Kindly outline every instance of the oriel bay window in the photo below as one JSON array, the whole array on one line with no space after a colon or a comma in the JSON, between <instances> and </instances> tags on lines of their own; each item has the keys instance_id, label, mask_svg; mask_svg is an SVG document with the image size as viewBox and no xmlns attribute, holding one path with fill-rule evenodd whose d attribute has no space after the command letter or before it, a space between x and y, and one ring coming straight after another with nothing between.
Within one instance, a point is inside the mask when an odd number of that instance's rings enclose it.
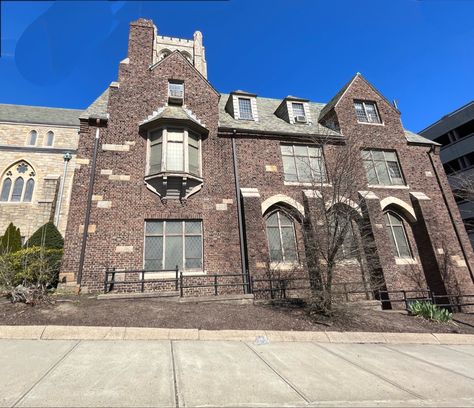
<instances>
[{"instance_id":1,"label":"oriel bay window","mask_svg":"<svg viewBox=\"0 0 474 408\"><path fill-rule=\"evenodd\" d=\"M189 271L202 271L203 263L202 228L202 221L198 220L154 220L145 222L145 236L144 269L151 270L174 269L177 265L180 270Z\"/></svg>"},{"instance_id":2,"label":"oriel bay window","mask_svg":"<svg viewBox=\"0 0 474 408\"><path fill-rule=\"evenodd\" d=\"M149 131L149 151L148 170L147 174L151 175L163 172L183 172L192 174L197 176L201 176L201 140L199 136L190 130L184 129L164 128L155 130Z\"/></svg>"}]
</instances>

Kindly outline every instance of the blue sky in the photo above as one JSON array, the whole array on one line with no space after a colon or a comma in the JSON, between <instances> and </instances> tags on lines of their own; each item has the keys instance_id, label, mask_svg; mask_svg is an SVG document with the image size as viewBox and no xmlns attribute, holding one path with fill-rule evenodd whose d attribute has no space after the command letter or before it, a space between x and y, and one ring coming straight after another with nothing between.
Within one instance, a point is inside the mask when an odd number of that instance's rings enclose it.
<instances>
[{"instance_id":1,"label":"blue sky","mask_svg":"<svg viewBox=\"0 0 474 408\"><path fill-rule=\"evenodd\" d=\"M474 99L474 0L228 0L224 1L110 1L2 2L0 78L0 103L9 103L73 108L85 108L116 78L119 61L127 55L128 23L140 17L153 19L161 35L191 38L195 29L203 32L210 80L220 92L242 89L254 92L261 96L281 98L289 94L308 98L318 102L327 102L354 73L360 72L390 100L397 99L405 128L418 131L447 113Z\"/></svg>"}]
</instances>

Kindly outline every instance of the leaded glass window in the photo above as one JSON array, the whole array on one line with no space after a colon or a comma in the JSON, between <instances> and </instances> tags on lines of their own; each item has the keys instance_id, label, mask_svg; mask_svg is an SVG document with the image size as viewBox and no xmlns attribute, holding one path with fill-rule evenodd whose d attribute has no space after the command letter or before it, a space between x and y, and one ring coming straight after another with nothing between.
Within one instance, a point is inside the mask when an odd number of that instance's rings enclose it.
<instances>
[{"instance_id":1,"label":"leaded glass window","mask_svg":"<svg viewBox=\"0 0 474 408\"><path fill-rule=\"evenodd\" d=\"M239 117L240 119L253 120L253 116L252 112L251 101L249 98L238 98L239 108Z\"/></svg>"},{"instance_id":2,"label":"leaded glass window","mask_svg":"<svg viewBox=\"0 0 474 408\"><path fill-rule=\"evenodd\" d=\"M31 202L33 197L35 182L35 172L31 166L25 161L20 161L10 166L5 173L1 181L0 202Z\"/></svg>"},{"instance_id":3,"label":"leaded glass window","mask_svg":"<svg viewBox=\"0 0 474 408\"><path fill-rule=\"evenodd\" d=\"M293 114L295 117L298 116L305 116L305 112L303 103L295 102L293 102L292 105Z\"/></svg>"},{"instance_id":4,"label":"leaded glass window","mask_svg":"<svg viewBox=\"0 0 474 408\"><path fill-rule=\"evenodd\" d=\"M285 181L296 182L318 182L325 181L326 175L323 155L321 147L302 145L281 145L281 151L282 155Z\"/></svg>"},{"instance_id":5,"label":"leaded glass window","mask_svg":"<svg viewBox=\"0 0 474 408\"><path fill-rule=\"evenodd\" d=\"M358 122L367 123L381 123L381 120L375 102L359 101L355 101L354 106Z\"/></svg>"},{"instance_id":6,"label":"leaded glass window","mask_svg":"<svg viewBox=\"0 0 474 408\"><path fill-rule=\"evenodd\" d=\"M408 241L404 223L401 217L394 213L389 211L385 213L386 226L390 241L391 241L392 247L396 257L401 258L413 258L413 256Z\"/></svg>"},{"instance_id":7,"label":"leaded glass window","mask_svg":"<svg viewBox=\"0 0 474 408\"><path fill-rule=\"evenodd\" d=\"M298 260L296 240L295 229L293 219L282 211L278 210L270 214L266 219L266 231L269 248L270 258L270 262L297 262Z\"/></svg>"},{"instance_id":8,"label":"leaded glass window","mask_svg":"<svg viewBox=\"0 0 474 408\"><path fill-rule=\"evenodd\" d=\"M12 185L12 181L11 178L5 178L3 182L2 188L0 196L0 201L9 201L10 193Z\"/></svg>"},{"instance_id":9,"label":"leaded glass window","mask_svg":"<svg viewBox=\"0 0 474 408\"><path fill-rule=\"evenodd\" d=\"M368 185L403 185L405 184L397 156L394 151L372 150L366 150L362 152L363 160L368 180Z\"/></svg>"},{"instance_id":10,"label":"leaded glass window","mask_svg":"<svg viewBox=\"0 0 474 408\"><path fill-rule=\"evenodd\" d=\"M202 270L203 265L202 244L202 221L198 220L157 220L155 221L147 221L145 225L145 270L174 269L177 265L180 270Z\"/></svg>"},{"instance_id":11,"label":"leaded glass window","mask_svg":"<svg viewBox=\"0 0 474 408\"><path fill-rule=\"evenodd\" d=\"M17 202L21 201L23 190L24 184L24 180L22 177L18 177L15 181L13 187L13 189L11 197L11 201L13 202Z\"/></svg>"}]
</instances>

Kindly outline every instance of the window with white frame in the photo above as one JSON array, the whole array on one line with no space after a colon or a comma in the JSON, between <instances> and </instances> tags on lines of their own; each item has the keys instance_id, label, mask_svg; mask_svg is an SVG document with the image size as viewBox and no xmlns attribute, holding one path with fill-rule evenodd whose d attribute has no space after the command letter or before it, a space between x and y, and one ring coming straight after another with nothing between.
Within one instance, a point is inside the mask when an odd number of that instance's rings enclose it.
<instances>
[{"instance_id":1,"label":"window with white frame","mask_svg":"<svg viewBox=\"0 0 474 408\"><path fill-rule=\"evenodd\" d=\"M293 102L292 104L293 116L295 117L299 116L303 117L307 116L305 114L304 104L299 102Z\"/></svg>"},{"instance_id":2,"label":"window with white frame","mask_svg":"<svg viewBox=\"0 0 474 408\"><path fill-rule=\"evenodd\" d=\"M294 182L320 182L326 179L324 160L321 147L304 145L292 145L282 144L281 149L283 164L285 181Z\"/></svg>"},{"instance_id":3,"label":"window with white frame","mask_svg":"<svg viewBox=\"0 0 474 408\"><path fill-rule=\"evenodd\" d=\"M37 141L37 135L38 137L37 131L33 130L31 130L27 138L27 145L34 146L36 145Z\"/></svg>"},{"instance_id":4,"label":"window with white frame","mask_svg":"<svg viewBox=\"0 0 474 408\"><path fill-rule=\"evenodd\" d=\"M200 153L201 141L199 136L190 130L184 129L165 128L154 130L149 132L149 150L148 175L164 172L184 172L200 176L201 172L201 157Z\"/></svg>"},{"instance_id":5,"label":"window with white frame","mask_svg":"<svg viewBox=\"0 0 474 408\"><path fill-rule=\"evenodd\" d=\"M402 218L395 213L390 211L385 213L385 218L387 231L391 242L394 253L397 258L413 258L412 252L410 248L404 224Z\"/></svg>"},{"instance_id":6,"label":"window with white frame","mask_svg":"<svg viewBox=\"0 0 474 408\"><path fill-rule=\"evenodd\" d=\"M23 202L27 203L32 201L35 185L35 172L27 162L20 162L11 166L5 173L2 180L0 195L0 201L3 202L17 202L15 203Z\"/></svg>"},{"instance_id":7,"label":"window with white frame","mask_svg":"<svg viewBox=\"0 0 474 408\"><path fill-rule=\"evenodd\" d=\"M180 270L189 271L201 271L203 267L202 221L198 220L151 220L145 222L145 237L144 266L145 270L151 270L174 269L177 265Z\"/></svg>"},{"instance_id":8,"label":"window with white frame","mask_svg":"<svg viewBox=\"0 0 474 408\"><path fill-rule=\"evenodd\" d=\"M294 222L292 218L281 210L278 210L271 213L266 219L266 233L269 247L270 261L280 263L294 263L298 261L296 239Z\"/></svg>"},{"instance_id":9,"label":"window with white frame","mask_svg":"<svg viewBox=\"0 0 474 408\"><path fill-rule=\"evenodd\" d=\"M355 101L354 104L355 109L358 122L365 123L382 123L378 112L377 107L375 102L361 101Z\"/></svg>"},{"instance_id":10,"label":"window with white frame","mask_svg":"<svg viewBox=\"0 0 474 408\"><path fill-rule=\"evenodd\" d=\"M45 144L45 146L49 147L53 146L54 142L54 133L52 131L48 131L46 135Z\"/></svg>"},{"instance_id":11,"label":"window with white frame","mask_svg":"<svg viewBox=\"0 0 474 408\"><path fill-rule=\"evenodd\" d=\"M376 150L364 150L362 153L363 160L366 171L369 186L370 185L405 185L405 183L396 152L392 151Z\"/></svg>"},{"instance_id":12,"label":"window with white frame","mask_svg":"<svg viewBox=\"0 0 474 408\"><path fill-rule=\"evenodd\" d=\"M251 100L252 99L248 98L239 97L238 99L239 109L239 119L252 120L253 120L252 107Z\"/></svg>"}]
</instances>

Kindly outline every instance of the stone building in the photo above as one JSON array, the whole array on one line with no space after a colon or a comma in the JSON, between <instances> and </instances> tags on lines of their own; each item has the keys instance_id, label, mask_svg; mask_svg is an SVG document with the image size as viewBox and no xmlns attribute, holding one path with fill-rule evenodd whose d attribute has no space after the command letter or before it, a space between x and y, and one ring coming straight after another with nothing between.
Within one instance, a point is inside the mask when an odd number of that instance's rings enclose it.
<instances>
[{"instance_id":1,"label":"stone building","mask_svg":"<svg viewBox=\"0 0 474 408\"><path fill-rule=\"evenodd\" d=\"M353 167L362 175L353 181L354 193L345 199L344 206L358 203L350 242L355 242L361 234L359 228L370 237L370 248L363 242L357 246L358 256L341 262L336 275L337 282L363 282L370 287L366 274L377 273L387 290L430 288L441 294L456 290L473 293L472 252L438 155L439 145L403 128L398 110L358 73L326 105L291 95L279 101L242 91L220 94L207 79L205 57L201 34L197 32L191 41L158 36L156 28L151 21L140 19L130 25L128 56L119 64L118 77L80 117L80 132L73 186L66 233L61 279L64 284L94 292L103 290L106 269L116 268L115 285L106 287L117 291L155 290L172 291L181 286L185 295L214 293L213 280L232 286L222 286L219 291L241 293L250 278L256 285L273 271L285 276L308 276L310 236L306 235L306 225L313 232L321 225L316 209L324 192L332 189L330 169L338 168L335 158L344 146L355 146L359 159ZM175 265L184 276L182 281L175 282ZM360 268L367 260L370 251L370 268ZM330 208L342 202L328 202Z\"/></svg>"},{"instance_id":2,"label":"stone building","mask_svg":"<svg viewBox=\"0 0 474 408\"><path fill-rule=\"evenodd\" d=\"M80 111L76 110L0 104L0 235L4 232L10 222L20 228L23 239L27 238L46 222L53 221L63 236L65 235L74 170L76 164L75 153L77 149Z\"/></svg>"}]
</instances>

